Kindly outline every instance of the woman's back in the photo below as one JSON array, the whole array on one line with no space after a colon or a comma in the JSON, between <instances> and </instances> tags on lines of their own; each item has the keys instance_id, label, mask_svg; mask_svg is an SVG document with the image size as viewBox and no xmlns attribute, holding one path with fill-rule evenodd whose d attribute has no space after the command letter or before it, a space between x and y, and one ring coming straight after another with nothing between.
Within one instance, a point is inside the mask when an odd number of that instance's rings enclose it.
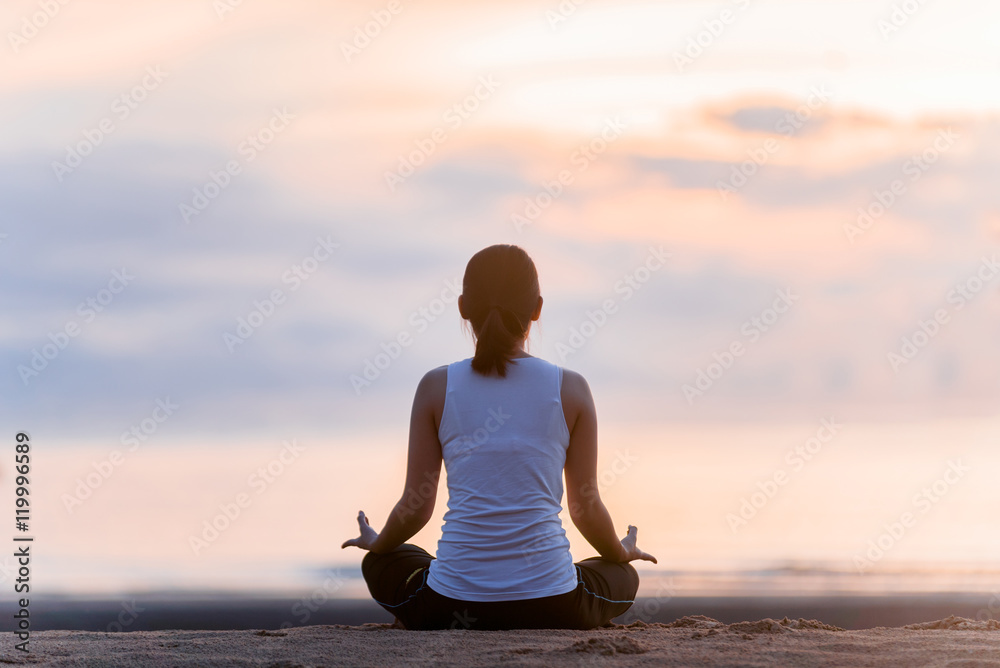
<instances>
[{"instance_id":1,"label":"woman's back","mask_svg":"<svg viewBox=\"0 0 1000 668\"><path fill-rule=\"evenodd\" d=\"M449 365L447 372L447 391L438 432L447 473L449 501L436 561L432 561L427 582L435 591L452 598L474 601L517 600L562 594L575 589L577 578L566 536L559 517L563 492L562 475L570 436L560 397L563 369L537 357L520 357L510 363L506 377L485 376L472 370L471 358Z\"/></svg>"},{"instance_id":2,"label":"woman's back","mask_svg":"<svg viewBox=\"0 0 1000 668\"><path fill-rule=\"evenodd\" d=\"M590 388L582 376L525 353L531 323L539 319L543 303L534 262L521 247L499 244L482 249L469 260L457 304L461 317L471 325L476 343L475 357L429 371L418 384L411 413L406 478L403 492L381 532L374 531L363 511L358 513L359 537L344 542L370 551L362 561L362 572L373 598L407 628L596 628L629 609L640 582L631 560L656 560L636 547L637 529L631 525L625 538L619 541L611 518L600 497L597 481L597 417ZM450 501L436 557L408 542L432 517L442 461L446 467ZM568 516L599 555L574 563L560 518L565 473Z\"/></svg>"}]
</instances>

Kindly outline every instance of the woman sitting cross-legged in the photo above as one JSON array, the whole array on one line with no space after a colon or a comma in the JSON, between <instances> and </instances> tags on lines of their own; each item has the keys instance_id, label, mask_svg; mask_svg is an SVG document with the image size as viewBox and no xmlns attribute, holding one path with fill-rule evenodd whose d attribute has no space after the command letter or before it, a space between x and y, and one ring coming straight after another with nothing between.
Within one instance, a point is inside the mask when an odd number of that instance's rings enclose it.
<instances>
[{"instance_id":1,"label":"woman sitting cross-legged","mask_svg":"<svg viewBox=\"0 0 1000 668\"><path fill-rule=\"evenodd\" d=\"M458 304L461 317L471 323L476 342L475 356L428 372L416 390L411 416L405 489L380 533L373 529L362 511L358 516L361 535L342 544L367 549L361 568L372 597L408 629L489 629L544 628L589 629L604 625L631 607L638 587L638 576L630 560L657 560L636 547L637 528L630 526L624 539L619 540L597 485L597 421L593 398L584 377L524 352L531 322L539 319L543 302L533 261L520 247L496 244L475 254L468 263ZM442 460L447 470L448 506L436 556L407 543L432 517ZM569 517L600 556L574 563L560 518L564 472Z\"/></svg>"}]
</instances>

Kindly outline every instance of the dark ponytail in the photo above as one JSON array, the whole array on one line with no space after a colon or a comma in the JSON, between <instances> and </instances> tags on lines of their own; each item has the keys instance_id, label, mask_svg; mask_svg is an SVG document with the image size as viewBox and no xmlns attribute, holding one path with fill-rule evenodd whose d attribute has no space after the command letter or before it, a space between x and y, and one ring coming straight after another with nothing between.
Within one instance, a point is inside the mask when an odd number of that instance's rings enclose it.
<instances>
[{"instance_id":1,"label":"dark ponytail","mask_svg":"<svg viewBox=\"0 0 1000 668\"><path fill-rule=\"evenodd\" d=\"M534 263L524 250L517 246L502 244L488 247L475 254L468 263L463 281L463 313L472 325L476 340L476 351L472 361L472 369L486 376L495 370L500 377L506 377L507 363L513 363L512 356L517 346L526 336L540 295L537 273Z\"/></svg>"}]
</instances>

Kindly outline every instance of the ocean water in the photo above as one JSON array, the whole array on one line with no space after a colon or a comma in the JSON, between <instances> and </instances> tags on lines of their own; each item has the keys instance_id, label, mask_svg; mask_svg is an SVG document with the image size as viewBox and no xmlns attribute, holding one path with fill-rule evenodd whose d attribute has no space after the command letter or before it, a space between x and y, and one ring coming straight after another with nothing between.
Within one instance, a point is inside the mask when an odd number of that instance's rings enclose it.
<instances>
[{"instance_id":1,"label":"ocean water","mask_svg":"<svg viewBox=\"0 0 1000 668\"><path fill-rule=\"evenodd\" d=\"M810 424L755 426L603 425L599 478L603 498L622 534L627 524L638 525L640 546L657 556L660 564L640 563L643 596L975 592L992 595L1000 590L1000 545L994 517L1000 498L994 475L1000 468L996 421L948 422L904 425L842 424L827 415ZM268 592L282 595L320 591L335 597L366 597L358 569L362 553L354 548L340 550L341 541L356 535L356 512L363 508L378 528L399 496L405 468L405 444L379 433L366 440L327 436L248 443L163 441L128 452L122 445L75 441L37 449L33 481L33 592L112 596L138 592ZM442 484L433 520L411 541L433 552L447 500ZM594 554L564 516L575 559ZM13 576L13 559L0 559L0 587Z\"/></svg>"}]
</instances>

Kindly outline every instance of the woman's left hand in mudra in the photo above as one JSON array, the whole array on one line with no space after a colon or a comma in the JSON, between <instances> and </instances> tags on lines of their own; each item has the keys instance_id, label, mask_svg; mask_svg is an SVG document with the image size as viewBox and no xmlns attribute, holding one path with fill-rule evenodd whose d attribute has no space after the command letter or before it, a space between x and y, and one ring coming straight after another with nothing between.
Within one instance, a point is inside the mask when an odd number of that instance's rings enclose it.
<instances>
[{"instance_id":1,"label":"woman's left hand in mudra","mask_svg":"<svg viewBox=\"0 0 1000 668\"><path fill-rule=\"evenodd\" d=\"M653 562L654 564L658 562L655 557L639 549L636 544L637 540L637 527L629 524L627 535L621 541L626 559L624 560L627 562L635 560L644 560Z\"/></svg>"},{"instance_id":2,"label":"woman's left hand in mudra","mask_svg":"<svg viewBox=\"0 0 1000 668\"><path fill-rule=\"evenodd\" d=\"M370 525L363 511L359 511L358 518L358 522L361 535L357 538L347 540L342 545L342 549L351 546L356 546L365 550L371 550L371 549L379 535Z\"/></svg>"}]
</instances>

